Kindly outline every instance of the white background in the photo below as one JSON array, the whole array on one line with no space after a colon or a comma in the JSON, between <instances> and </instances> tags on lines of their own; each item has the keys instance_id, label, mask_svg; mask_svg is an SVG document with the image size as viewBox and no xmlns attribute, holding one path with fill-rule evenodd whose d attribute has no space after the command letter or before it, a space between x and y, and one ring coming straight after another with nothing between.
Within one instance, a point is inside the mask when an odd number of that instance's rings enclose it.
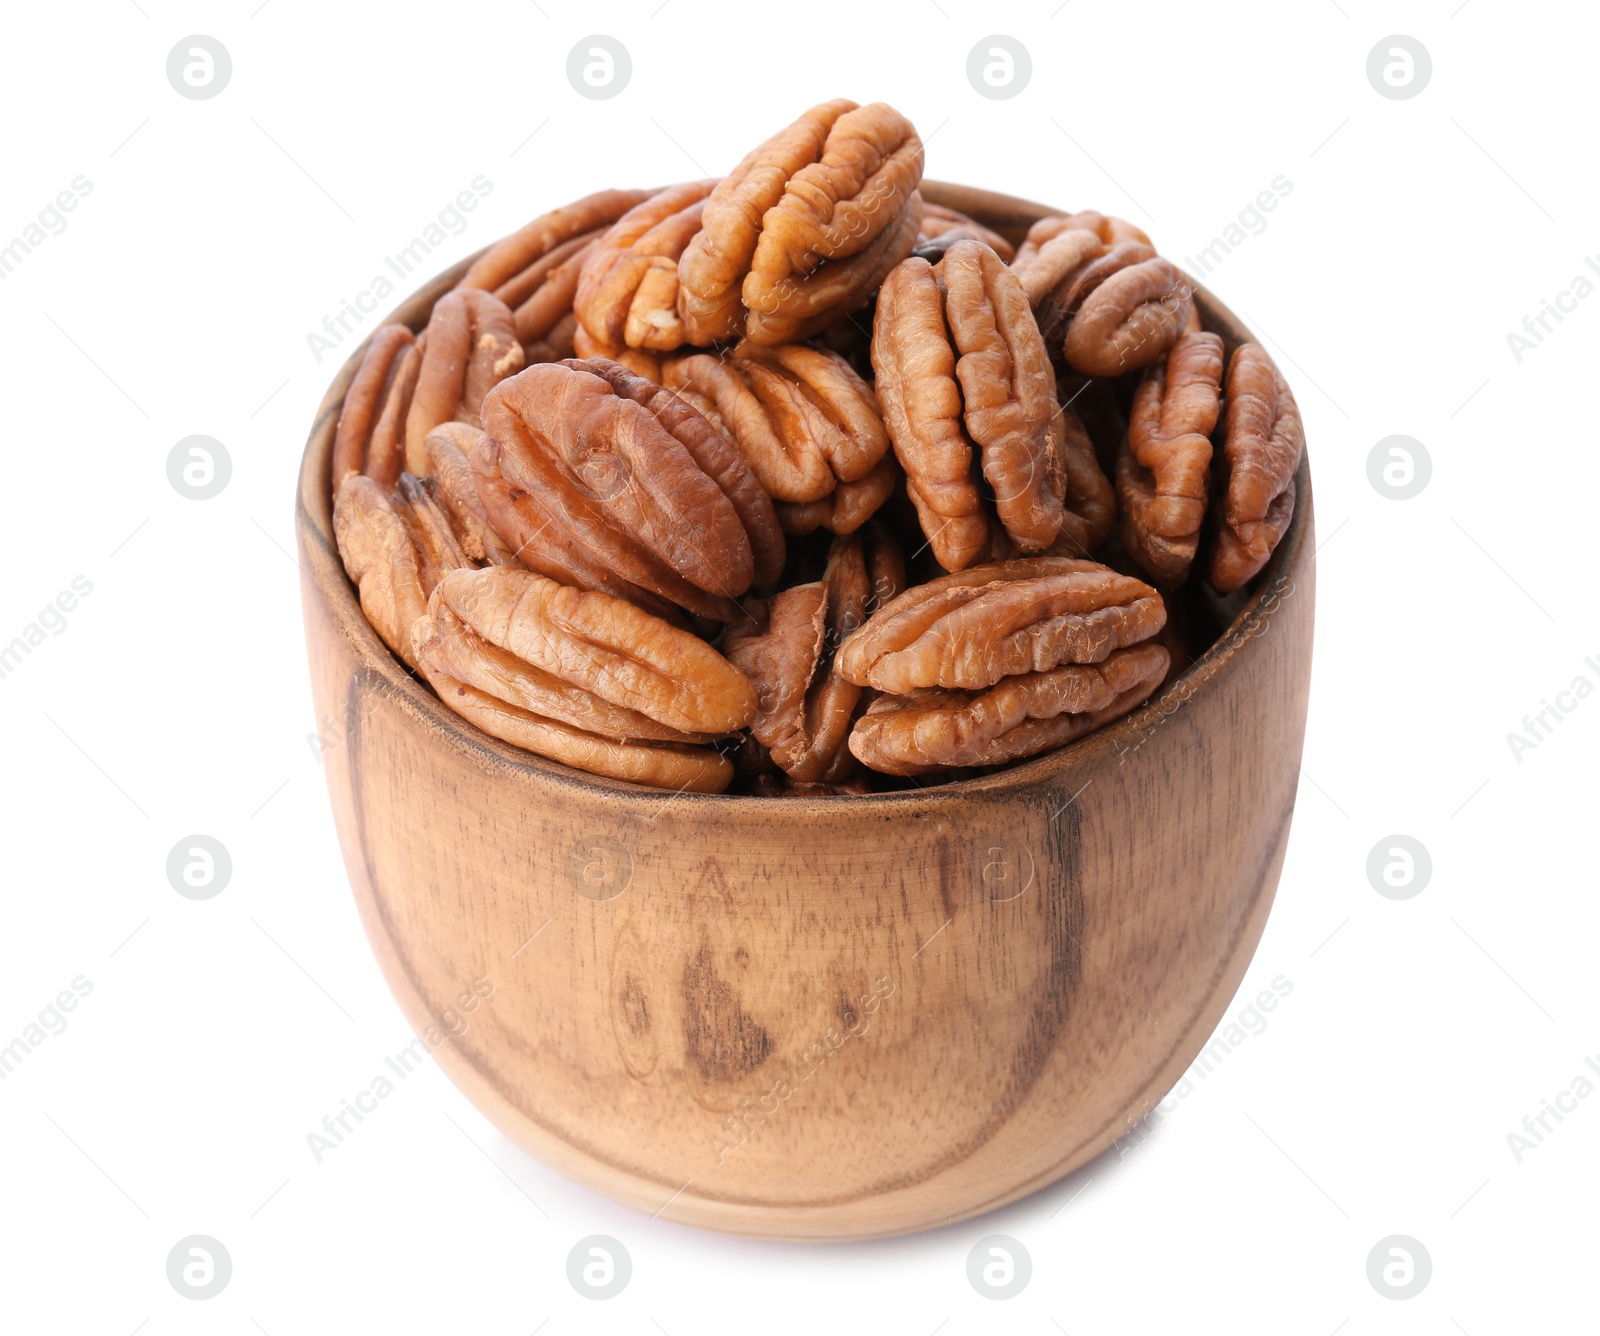
<instances>
[{"instance_id":1,"label":"white background","mask_svg":"<svg viewBox=\"0 0 1600 1336\"><path fill-rule=\"evenodd\" d=\"M454 5L88 0L6 6L0 68L5 137L0 242L17 234L78 174L93 191L1 284L7 476L0 643L81 574L94 590L0 687L6 819L0 1044L11 1041L78 975L94 990L0 1085L0 1329L65 1333L528 1332L1305 1332L1593 1330L1600 1094L1586 1099L1518 1162L1506 1139L1600 1055L1594 855L1596 696L1518 761L1506 736L1581 673L1600 686L1593 551L1600 298L1585 301L1518 363L1505 337L1600 253L1592 145L1599 29L1592 10L1477 0L1114 5L1103 1L773 6L676 0L594 6L506 0ZM1264 337L1297 391L1307 424L1320 536L1317 649L1303 783L1278 902L1234 1011L1279 974L1294 986L1277 1012L1141 1142L994 1216L907 1240L826 1248L749 1243L652 1220L573 1186L502 1138L429 1063L319 1165L305 1137L410 1039L357 924L313 751L291 524L293 478L313 410L344 352L315 361L306 338L479 173L494 190L427 267L431 273L547 208L594 189L716 174L809 104L837 95L892 101L928 140L928 175L1131 217L1177 258L1206 244L1280 174L1293 192L1206 281ZM1019 1238L1035 1261L1031 1285L1004 1304L980 1298L966 1280L967 1250L992 1231ZM633 82L613 101L584 101L565 79L566 52L597 29L628 46ZM579 1298L564 1277L568 1249L592 1232L624 1241L634 1278L611 1302ZM1397 1232L1421 1239L1434 1260L1431 1284L1404 1303L1377 1294L1364 1269L1373 1243ZM224 842L235 870L223 895L193 903L167 884L167 851L197 831ZM193 1303L167 1284L167 1251L194 1232L223 1240L235 1270L221 1296ZM226 44L233 79L213 101L183 100L165 79L167 51L194 32ZM1027 45L1033 80L1014 100L986 101L966 81L967 52L994 31ZM215 500L184 500L166 481L167 452L195 432L224 442L234 475ZM1413 900L1382 899L1365 876L1369 850L1398 831L1432 852L1432 882ZM1416 99L1387 101L1366 80L1368 50L1394 32L1426 45L1434 75ZM1368 451L1394 432L1425 443L1434 476L1415 500L1386 500L1367 481Z\"/></svg>"}]
</instances>

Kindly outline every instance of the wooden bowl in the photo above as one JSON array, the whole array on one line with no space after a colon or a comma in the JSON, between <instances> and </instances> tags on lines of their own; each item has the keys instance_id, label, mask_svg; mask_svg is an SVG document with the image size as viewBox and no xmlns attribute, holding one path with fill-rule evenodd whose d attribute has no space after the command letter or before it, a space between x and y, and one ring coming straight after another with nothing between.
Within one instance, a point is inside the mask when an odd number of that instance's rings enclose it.
<instances>
[{"instance_id":1,"label":"wooden bowl","mask_svg":"<svg viewBox=\"0 0 1600 1336\"><path fill-rule=\"evenodd\" d=\"M360 349L335 377L307 442L296 515L313 694L328 749L322 758L350 881L377 959L404 1013L453 1082L511 1138L579 1182L652 1215L752 1236L797 1240L867 1238L925 1229L986 1212L1050 1184L1110 1146L1174 1085L1227 1009L1262 933L1285 853L1303 741L1312 643L1314 552L1310 473L1301 469L1295 520L1231 628L1155 701L1073 746L984 778L884 796L814 799L672 795L582 774L496 741L450 712L392 656L365 621L331 537L330 441ZM1017 238L1045 206L927 182L923 192ZM466 261L416 293L391 318L419 328ZM1201 290L1203 321L1231 342L1249 337L1241 323Z\"/></svg>"}]
</instances>

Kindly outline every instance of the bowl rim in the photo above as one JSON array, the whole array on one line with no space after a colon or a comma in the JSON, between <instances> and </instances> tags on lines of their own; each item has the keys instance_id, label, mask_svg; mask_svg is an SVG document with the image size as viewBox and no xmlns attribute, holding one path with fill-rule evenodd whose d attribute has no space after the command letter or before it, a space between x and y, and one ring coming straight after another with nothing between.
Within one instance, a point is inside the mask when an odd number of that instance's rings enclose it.
<instances>
[{"instance_id":1,"label":"bowl rim","mask_svg":"<svg viewBox=\"0 0 1600 1336\"><path fill-rule=\"evenodd\" d=\"M1263 623L1265 600L1288 580L1291 586L1309 574L1314 527L1309 449L1304 450L1296 477L1296 504L1291 523L1232 621L1191 665L1135 710L1076 741L985 775L876 794L782 797L664 790L580 771L499 740L454 713L389 649L368 622L338 554L332 528L331 456L334 433L345 395L371 340L369 333L334 374L312 423L297 476L294 522L301 558L303 600L314 585L331 620L349 643L362 670L436 739L490 768L507 768L530 780L642 810L674 802L738 805L728 810L759 816L851 813L865 818L909 808L942 809L977 798L1001 797L1040 787L1066 774L1091 767L1141 730L1155 709L1181 689L1187 702L1215 684L1254 639L1253 628ZM1069 212L1013 196L925 178L920 187L926 200L961 209L1003 233L1021 234L1037 218ZM419 332L436 302L489 247L485 246L442 271L410 294L373 328L399 322ZM1259 340L1234 313L1185 272L1206 329L1220 333L1228 345Z\"/></svg>"}]
</instances>

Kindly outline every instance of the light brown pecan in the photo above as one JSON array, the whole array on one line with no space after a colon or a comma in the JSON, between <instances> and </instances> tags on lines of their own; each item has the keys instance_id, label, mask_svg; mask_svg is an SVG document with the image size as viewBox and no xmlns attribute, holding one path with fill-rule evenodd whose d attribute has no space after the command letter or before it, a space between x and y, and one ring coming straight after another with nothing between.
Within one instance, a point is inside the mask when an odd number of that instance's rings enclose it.
<instances>
[{"instance_id":1,"label":"light brown pecan","mask_svg":"<svg viewBox=\"0 0 1600 1336\"><path fill-rule=\"evenodd\" d=\"M888 271L912 249L921 214L922 145L910 123L891 107L877 103L862 107L842 98L814 107L745 156L705 201L701 232L686 246L679 264L680 308L688 343L709 345L743 334L762 344L788 343L819 331L841 314L863 305Z\"/></svg>"},{"instance_id":2,"label":"light brown pecan","mask_svg":"<svg viewBox=\"0 0 1600 1336\"><path fill-rule=\"evenodd\" d=\"M1092 209L1064 215L1050 215L1038 220L1030 226L1024 241L1017 251L1016 262L1020 263L1031 258L1056 237L1071 231L1088 231L1107 247L1126 242L1136 242L1153 247L1153 242L1143 230L1121 218L1104 215Z\"/></svg>"},{"instance_id":3,"label":"light brown pecan","mask_svg":"<svg viewBox=\"0 0 1600 1336\"><path fill-rule=\"evenodd\" d=\"M411 623L425 610L427 599L445 572L470 565L446 517L435 502L428 483L409 474L402 474L397 491L390 491L365 474L349 474L340 487L333 513L335 538L347 573L357 585L363 613L385 643L409 664L416 666L409 635Z\"/></svg>"},{"instance_id":4,"label":"light brown pecan","mask_svg":"<svg viewBox=\"0 0 1600 1336\"><path fill-rule=\"evenodd\" d=\"M1007 676L1051 669L1062 663L1097 663L1114 651L1153 637L1166 620L1162 599L1150 585L1094 562L1064 557L1033 557L961 571L913 588L880 609L840 650L836 667L850 681L901 696L928 687L983 689Z\"/></svg>"},{"instance_id":5,"label":"light brown pecan","mask_svg":"<svg viewBox=\"0 0 1600 1336\"><path fill-rule=\"evenodd\" d=\"M1220 456L1220 486L1216 543L1211 559L1210 581L1221 593L1240 588L1261 570L1291 523L1295 501L1295 480L1304 448L1303 426L1293 394L1267 353L1256 344L1246 342L1233 351L1227 376L1223 440Z\"/></svg>"},{"instance_id":6,"label":"light brown pecan","mask_svg":"<svg viewBox=\"0 0 1600 1336\"><path fill-rule=\"evenodd\" d=\"M424 660L421 669L443 703L479 729L510 744L585 772L677 792L721 793L733 779L733 765L713 748L648 741L617 741L520 708L449 675ZM425 644L430 634L428 618L416 624Z\"/></svg>"},{"instance_id":7,"label":"light brown pecan","mask_svg":"<svg viewBox=\"0 0 1600 1336\"><path fill-rule=\"evenodd\" d=\"M1006 238L960 211L924 200L922 217L918 231L916 252L934 263L952 243L958 240L968 239L983 242L996 252L1004 262L1011 263L1016 252Z\"/></svg>"},{"instance_id":8,"label":"light brown pecan","mask_svg":"<svg viewBox=\"0 0 1600 1336\"><path fill-rule=\"evenodd\" d=\"M602 190L539 216L492 246L472 264L457 286L491 291L509 307L517 307L542 285L553 266L546 262L554 251L580 237L596 235L655 192L644 190Z\"/></svg>"},{"instance_id":9,"label":"light brown pecan","mask_svg":"<svg viewBox=\"0 0 1600 1336\"><path fill-rule=\"evenodd\" d=\"M1040 240L1034 241L1040 225L1035 225L1011 266L1041 324L1041 332L1049 338L1065 328L1065 314L1058 308L1045 308L1046 299L1088 264L1106 254L1106 246L1094 232L1083 229L1065 229L1051 232ZM1042 223L1059 221L1046 218Z\"/></svg>"},{"instance_id":10,"label":"light brown pecan","mask_svg":"<svg viewBox=\"0 0 1600 1336\"><path fill-rule=\"evenodd\" d=\"M1036 264L1044 266L1050 246L1061 247L1047 271L1043 268L1029 279L1036 287L1064 263L1066 252L1082 248L1085 257L1035 303L1039 326L1052 347L1064 328L1063 353L1072 369L1093 376L1114 376L1151 365L1165 353L1188 326L1193 304L1193 287L1171 262L1157 255L1147 243L1133 240L1119 242L1094 254L1082 240L1083 232L1068 230L1040 250Z\"/></svg>"},{"instance_id":11,"label":"light brown pecan","mask_svg":"<svg viewBox=\"0 0 1600 1336\"><path fill-rule=\"evenodd\" d=\"M1182 335L1164 360L1146 370L1134 398L1127 436L1117 463L1117 487L1122 509L1122 542L1131 556L1163 586L1172 587L1184 580L1193 562L1205 514L1212 449L1210 437L1219 417L1224 345L1219 335L1201 332Z\"/></svg>"},{"instance_id":12,"label":"light brown pecan","mask_svg":"<svg viewBox=\"0 0 1600 1336\"><path fill-rule=\"evenodd\" d=\"M678 312L678 261L687 243L700 229L702 208L715 182L708 180L674 185L629 210L589 249L583 262L573 306L579 321L594 338L605 344L664 351L672 350L685 342L683 324Z\"/></svg>"},{"instance_id":13,"label":"light brown pecan","mask_svg":"<svg viewBox=\"0 0 1600 1336\"><path fill-rule=\"evenodd\" d=\"M745 592L758 574L769 583L783 567L783 538L770 502L731 446L700 415L669 392L604 359L537 365L495 388L484 403L484 422L491 441L473 457L489 519L526 565L589 588L630 596L618 583L636 585L701 616L729 622L741 616L731 599ZM523 544L543 534L543 546L529 550Z\"/></svg>"},{"instance_id":14,"label":"light brown pecan","mask_svg":"<svg viewBox=\"0 0 1600 1336\"><path fill-rule=\"evenodd\" d=\"M756 714L756 689L742 673L706 642L609 595L569 588L525 570L494 567L450 572L438 585L435 606L444 606L477 636L534 668L682 734L722 736L749 724Z\"/></svg>"},{"instance_id":15,"label":"light brown pecan","mask_svg":"<svg viewBox=\"0 0 1600 1336\"><path fill-rule=\"evenodd\" d=\"M426 435L443 422L460 421L479 426L483 398L493 386L522 369L525 357L508 308L490 293L474 288L457 288L437 301L422 340L420 365L406 420L406 467L418 475L427 472Z\"/></svg>"},{"instance_id":16,"label":"light brown pecan","mask_svg":"<svg viewBox=\"0 0 1600 1336\"><path fill-rule=\"evenodd\" d=\"M885 532L875 526L865 534L835 537L822 581L792 586L756 609L754 626L729 629L725 651L729 660L744 671L756 687L760 709L750 728L776 765L797 782L836 782L855 767L845 744L863 689L840 676L833 664L835 649L864 622L878 603L897 595L904 579L903 558Z\"/></svg>"},{"instance_id":17,"label":"light brown pecan","mask_svg":"<svg viewBox=\"0 0 1600 1336\"><path fill-rule=\"evenodd\" d=\"M953 243L936 268L917 258L907 259L890 274L879 294L872 345L878 397L913 502L938 562L947 570L962 570L984 552L991 538L973 467L975 449L983 478L991 487L1000 524L1020 549L1034 552L1049 547L1062 528L1064 479L1052 424L1059 414L1053 370L1021 285L990 248L972 240Z\"/></svg>"},{"instance_id":18,"label":"light brown pecan","mask_svg":"<svg viewBox=\"0 0 1600 1336\"><path fill-rule=\"evenodd\" d=\"M907 696L883 696L873 702L848 739L851 752L872 769L893 775L912 776L960 767L997 765L1060 747L1127 713L1151 695L1162 683L1169 661L1167 649L1154 642L1117 650L1097 665L1068 665L1008 678L981 692L934 689Z\"/></svg>"},{"instance_id":19,"label":"light brown pecan","mask_svg":"<svg viewBox=\"0 0 1600 1336\"><path fill-rule=\"evenodd\" d=\"M497 565L512 565L517 562L514 554L492 527L477 488L476 476L471 465L471 455L485 435L481 429L464 423L444 423L430 432L424 442L438 501L448 515L451 526L465 554L475 562Z\"/></svg>"},{"instance_id":20,"label":"light brown pecan","mask_svg":"<svg viewBox=\"0 0 1600 1336\"><path fill-rule=\"evenodd\" d=\"M384 325L373 334L344 399L336 429L332 458L332 488L336 497L345 478L352 473L364 473L386 488L394 486L404 465L404 422L419 365L413 333L403 324Z\"/></svg>"},{"instance_id":21,"label":"light brown pecan","mask_svg":"<svg viewBox=\"0 0 1600 1336\"><path fill-rule=\"evenodd\" d=\"M820 500L800 503L774 502L780 526L788 536L801 536L822 529L835 534L854 533L886 503L903 475L892 453L886 453L870 473L857 480L839 483L832 492Z\"/></svg>"},{"instance_id":22,"label":"light brown pecan","mask_svg":"<svg viewBox=\"0 0 1600 1336\"><path fill-rule=\"evenodd\" d=\"M756 346L742 342L728 358L699 353L669 361L663 369L663 382L701 410L735 446L766 492L778 501L813 502L831 494L839 484L863 480L887 455L890 443L872 390L837 353L804 345Z\"/></svg>"},{"instance_id":23,"label":"light brown pecan","mask_svg":"<svg viewBox=\"0 0 1600 1336\"><path fill-rule=\"evenodd\" d=\"M413 623L412 638L418 664L428 676L440 673L517 708L616 741L662 741L699 746L712 741L712 735L690 733L664 725L637 710L609 701L566 676L542 669L481 636L457 616L435 592L426 615Z\"/></svg>"}]
</instances>

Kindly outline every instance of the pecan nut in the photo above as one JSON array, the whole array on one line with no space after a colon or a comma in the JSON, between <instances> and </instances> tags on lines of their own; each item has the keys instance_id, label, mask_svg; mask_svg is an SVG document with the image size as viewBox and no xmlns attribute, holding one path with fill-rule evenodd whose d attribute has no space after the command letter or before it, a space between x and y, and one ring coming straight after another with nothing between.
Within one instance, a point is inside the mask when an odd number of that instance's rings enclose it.
<instances>
[{"instance_id":1,"label":"pecan nut","mask_svg":"<svg viewBox=\"0 0 1600 1336\"><path fill-rule=\"evenodd\" d=\"M841 675L858 684L901 696L926 687L983 689L1008 676L1049 670L1063 663L1094 663L1158 633L1167 616L1160 594L1144 582L1094 562L1066 557L1034 557L960 571L913 588L883 607L841 647L836 663Z\"/></svg>"},{"instance_id":2,"label":"pecan nut","mask_svg":"<svg viewBox=\"0 0 1600 1336\"><path fill-rule=\"evenodd\" d=\"M1109 377L1144 368L1158 360L1190 325L1193 309L1193 287L1173 263L1159 256L1145 241L1127 240L1106 247L1096 234L1085 229L1068 229L1044 244L1033 258L1018 257L1031 291L1037 291L1059 272L1061 277L1034 303L1040 327L1052 347L1064 329L1063 354L1071 368L1088 375Z\"/></svg>"},{"instance_id":3,"label":"pecan nut","mask_svg":"<svg viewBox=\"0 0 1600 1336\"><path fill-rule=\"evenodd\" d=\"M865 533L834 538L823 580L782 590L767 605L755 608L754 626L729 629L725 654L755 684L760 708L750 729L775 764L797 783L833 783L845 778L855 766L845 743L862 696L862 687L841 677L833 661L837 647L860 627L878 604L896 596L904 582L903 556L881 528L874 526Z\"/></svg>"},{"instance_id":4,"label":"pecan nut","mask_svg":"<svg viewBox=\"0 0 1600 1336\"><path fill-rule=\"evenodd\" d=\"M429 432L443 422L458 421L479 425L483 400L493 386L524 368L524 354L508 308L490 293L476 288L456 288L436 302L426 330L416 346L421 357L406 420L406 464L411 473L427 472L427 457L424 442Z\"/></svg>"},{"instance_id":5,"label":"pecan nut","mask_svg":"<svg viewBox=\"0 0 1600 1336\"><path fill-rule=\"evenodd\" d=\"M732 762L702 743L747 721L755 711L754 687L709 646L622 601L561 586L535 575L503 567L457 573L441 582L410 632L417 665L445 704L492 736L591 773L682 791L721 792L733 778Z\"/></svg>"},{"instance_id":6,"label":"pecan nut","mask_svg":"<svg viewBox=\"0 0 1600 1336\"><path fill-rule=\"evenodd\" d=\"M1222 448L1219 456L1220 492L1216 541L1210 564L1210 583L1224 594L1241 587L1264 567L1292 520L1296 492L1295 479L1304 449L1303 427L1294 396L1268 354L1258 344L1246 343L1235 349L1228 367Z\"/></svg>"},{"instance_id":7,"label":"pecan nut","mask_svg":"<svg viewBox=\"0 0 1600 1336\"><path fill-rule=\"evenodd\" d=\"M493 245L471 265L457 287L483 289L492 293L509 307L518 307L545 283L552 270L581 247L570 248L560 259L551 262L556 252L583 237L592 240L631 209L655 193L647 190L602 190L542 215Z\"/></svg>"},{"instance_id":8,"label":"pecan nut","mask_svg":"<svg viewBox=\"0 0 1600 1336\"><path fill-rule=\"evenodd\" d=\"M409 631L413 621L424 612L429 596L447 571L471 565L445 515L433 498L431 483L405 473L392 493L366 474L351 474L344 479L335 502L333 519L336 542L347 573L358 588L360 604L369 623L390 648L415 667Z\"/></svg>"},{"instance_id":9,"label":"pecan nut","mask_svg":"<svg viewBox=\"0 0 1600 1336\"><path fill-rule=\"evenodd\" d=\"M373 334L344 399L336 429L332 458L332 484L335 497L349 474L364 473L385 488L394 486L405 463L405 420L420 363L411 330L402 324L384 325Z\"/></svg>"},{"instance_id":10,"label":"pecan nut","mask_svg":"<svg viewBox=\"0 0 1600 1336\"><path fill-rule=\"evenodd\" d=\"M686 246L679 264L680 308L688 343L709 344L744 335L763 344L790 342L820 331L840 314L863 306L886 273L912 249L921 215L922 144L910 122L884 103L864 107L843 98L814 107L745 156L705 201L701 232Z\"/></svg>"},{"instance_id":11,"label":"pecan nut","mask_svg":"<svg viewBox=\"0 0 1600 1336\"><path fill-rule=\"evenodd\" d=\"M1210 436L1218 421L1224 352L1221 338L1214 333L1183 334L1163 361L1146 370L1134 398L1127 434L1117 462L1117 489L1122 508L1122 537L1125 548L1138 564L1164 586L1174 586L1186 577L1194 558L1206 509L1212 449Z\"/></svg>"},{"instance_id":12,"label":"pecan nut","mask_svg":"<svg viewBox=\"0 0 1600 1336\"><path fill-rule=\"evenodd\" d=\"M795 344L764 348L742 342L728 358L697 354L670 360L663 369L663 383L693 403L735 446L766 492L776 500L797 503L819 500L833 492L839 484L862 480L885 458L890 443L873 391L840 355L824 349Z\"/></svg>"},{"instance_id":13,"label":"pecan nut","mask_svg":"<svg viewBox=\"0 0 1600 1336\"><path fill-rule=\"evenodd\" d=\"M1151 642L1115 651L1099 664L1067 665L1006 679L982 692L934 689L907 696L883 696L874 701L853 730L848 743L853 754L871 769L898 776L912 776L961 767L994 766L1060 747L1133 710L1162 684L1169 662L1168 650Z\"/></svg>"},{"instance_id":14,"label":"pecan nut","mask_svg":"<svg viewBox=\"0 0 1600 1336\"><path fill-rule=\"evenodd\" d=\"M831 493L819 500L799 503L774 502L780 526L788 536L801 536L822 529L837 535L853 533L881 509L891 496L902 474L892 453L886 453L873 470L860 479L839 483Z\"/></svg>"},{"instance_id":15,"label":"pecan nut","mask_svg":"<svg viewBox=\"0 0 1600 1336\"><path fill-rule=\"evenodd\" d=\"M768 583L782 570L784 544L771 504L737 454L707 421L671 393L606 360L535 365L491 391L483 409L489 440L473 457L490 520L527 566L590 588L631 597L618 583L642 588L698 615L730 622L741 615L731 599L745 592L758 575ZM548 528L543 549L524 550L526 541ZM552 549L567 559L548 570L540 561Z\"/></svg>"},{"instance_id":16,"label":"pecan nut","mask_svg":"<svg viewBox=\"0 0 1600 1336\"><path fill-rule=\"evenodd\" d=\"M872 351L879 401L920 522L938 561L947 570L962 570L987 550L992 536L973 469L974 450L993 497L1000 526L1021 551L1041 551L1054 542L1063 525L1065 426L1056 396L1053 369L1021 285L991 249L973 240L954 243L936 268L917 258L907 259L890 274L879 294Z\"/></svg>"},{"instance_id":17,"label":"pecan nut","mask_svg":"<svg viewBox=\"0 0 1600 1336\"><path fill-rule=\"evenodd\" d=\"M577 319L594 339L607 345L668 351L684 343L684 325L678 313L678 261L689 240L700 230L702 209L715 181L707 180L672 186L631 209L590 247L583 262L573 304Z\"/></svg>"},{"instance_id":18,"label":"pecan nut","mask_svg":"<svg viewBox=\"0 0 1600 1336\"><path fill-rule=\"evenodd\" d=\"M445 607L475 636L540 671L683 735L705 738L730 734L751 722L756 712L756 690L747 677L706 642L618 599L599 593L577 590L521 569L493 567L450 572L437 586L433 608ZM614 736L642 736L624 730Z\"/></svg>"}]
</instances>

